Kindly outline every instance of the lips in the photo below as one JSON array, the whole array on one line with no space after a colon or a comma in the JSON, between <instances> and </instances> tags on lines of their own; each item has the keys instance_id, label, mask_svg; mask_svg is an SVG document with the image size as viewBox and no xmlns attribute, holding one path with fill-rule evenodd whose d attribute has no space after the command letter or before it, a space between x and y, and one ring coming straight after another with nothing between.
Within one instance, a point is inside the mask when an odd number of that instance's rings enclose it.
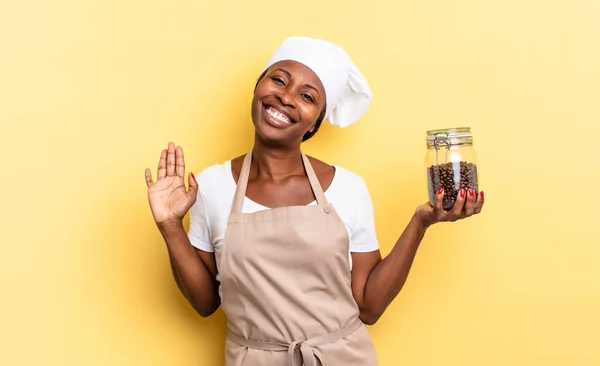
<instances>
[{"instance_id":1,"label":"lips","mask_svg":"<svg viewBox=\"0 0 600 366\"><path fill-rule=\"evenodd\" d=\"M270 124L280 128L289 126L294 124L297 122L293 119L292 119L285 109L279 106L273 105L263 105L265 112L266 116L265 116L267 120Z\"/></svg>"}]
</instances>

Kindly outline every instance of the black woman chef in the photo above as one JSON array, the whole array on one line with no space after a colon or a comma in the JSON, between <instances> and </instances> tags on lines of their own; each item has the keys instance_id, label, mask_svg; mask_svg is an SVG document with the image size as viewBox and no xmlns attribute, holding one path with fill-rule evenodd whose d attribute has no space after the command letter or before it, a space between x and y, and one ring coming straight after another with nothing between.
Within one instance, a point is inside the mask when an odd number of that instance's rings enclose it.
<instances>
[{"instance_id":1,"label":"black woman chef","mask_svg":"<svg viewBox=\"0 0 600 366\"><path fill-rule=\"evenodd\" d=\"M434 205L426 204L419 206L389 255L382 261L374 229L373 209L366 185L360 177L342 167L330 165L301 153L301 143L314 135L323 120L342 128L358 120L370 104L371 92L362 74L342 48L326 41L292 36L276 49L256 86L251 106L255 135L253 148L249 153L221 164L208 167L196 177L189 173L189 189L184 184L184 158L182 148L170 143L160 156L157 182L153 181L150 170L146 170L149 201L154 219L166 242L175 279L181 291L201 316L209 316L222 304L228 320L225 366L318 366L377 366L376 354L365 324L374 324L403 286L419 244L429 226L440 221L453 221L479 213L483 204L483 194L462 191L452 211L442 210L443 191L437 193ZM190 229L187 234L181 221L190 210Z\"/></svg>"}]
</instances>

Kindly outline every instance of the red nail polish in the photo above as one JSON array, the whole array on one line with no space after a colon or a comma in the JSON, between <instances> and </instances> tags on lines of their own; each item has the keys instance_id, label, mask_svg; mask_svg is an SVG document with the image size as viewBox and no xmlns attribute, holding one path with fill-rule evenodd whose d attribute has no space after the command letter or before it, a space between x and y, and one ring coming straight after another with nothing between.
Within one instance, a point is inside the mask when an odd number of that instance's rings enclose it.
<instances>
[{"instance_id":1,"label":"red nail polish","mask_svg":"<svg viewBox=\"0 0 600 366\"><path fill-rule=\"evenodd\" d=\"M196 179L193 173L190 173L194 181L196 181Z\"/></svg>"},{"instance_id":2,"label":"red nail polish","mask_svg":"<svg viewBox=\"0 0 600 366\"><path fill-rule=\"evenodd\" d=\"M465 197L465 190L461 190L460 193L460 197L463 198Z\"/></svg>"},{"instance_id":3,"label":"red nail polish","mask_svg":"<svg viewBox=\"0 0 600 366\"><path fill-rule=\"evenodd\" d=\"M482 199L484 198L484 193L482 190L480 194Z\"/></svg>"},{"instance_id":4,"label":"red nail polish","mask_svg":"<svg viewBox=\"0 0 600 366\"><path fill-rule=\"evenodd\" d=\"M443 188L439 188L438 192L436 193L441 194L442 194L443 190Z\"/></svg>"},{"instance_id":5,"label":"red nail polish","mask_svg":"<svg viewBox=\"0 0 600 366\"><path fill-rule=\"evenodd\" d=\"M469 194L472 198L474 195L474 190L473 189L469 189Z\"/></svg>"}]
</instances>

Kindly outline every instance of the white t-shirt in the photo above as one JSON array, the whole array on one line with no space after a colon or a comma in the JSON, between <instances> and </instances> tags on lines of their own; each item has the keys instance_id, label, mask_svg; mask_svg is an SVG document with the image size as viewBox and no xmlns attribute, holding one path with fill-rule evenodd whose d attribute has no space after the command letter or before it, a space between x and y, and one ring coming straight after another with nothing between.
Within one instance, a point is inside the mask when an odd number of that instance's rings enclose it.
<instances>
[{"instance_id":1,"label":"white t-shirt","mask_svg":"<svg viewBox=\"0 0 600 366\"><path fill-rule=\"evenodd\" d=\"M224 163L211 166L205 169L195 177L199 185L197 200L190 210L190 225L188 236L193 246L207 252L214 252L218 271L220 273L220 265L225 233L236 189L236 185L231 168L231 160ZM375 232L373 208L369 192L363 179L354 173L341 167L335 166L335 172L333 180L328 188L324 193L328 201L335 207L336 211L344 223L350 239L350 252L369 252L377 250L379 247ZM267 208L245 197L242 213L253 213ZM351 256L349 252L349 262L352 266ZM315 201L308 205L315 205Z\"/></svg>"}]
</instances>

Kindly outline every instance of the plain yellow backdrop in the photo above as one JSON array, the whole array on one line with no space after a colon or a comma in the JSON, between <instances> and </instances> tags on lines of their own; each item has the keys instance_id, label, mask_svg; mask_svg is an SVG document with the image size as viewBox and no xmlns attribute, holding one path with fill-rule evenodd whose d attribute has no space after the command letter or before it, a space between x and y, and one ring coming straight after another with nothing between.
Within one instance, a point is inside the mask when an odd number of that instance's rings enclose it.
<instances>
[{"instance_id":1,"label":"plain yellow backdrop","mask_svg":"<svg viewBox=\"0 0 600 366\"><path fill-rule=\"evenodd\" d=\"M417 205L427 200L424 160L426 129L465 126L473 127L486 206L482 215L461 222L437 225L427 232L404 290L371 330L382 366L600 365L600 265L598 137L600 133L600 3L596 0L548 1L325 1L172 1L27 0L0 3L0 144L2 148L0 220L0 365L165 365L221 366L226 321L221 311L206 320L196 315L178 292L171 276L165 246L155 227L147 204L144 167L155 169L160 151L170 140L182 145L193 173L248 151L253 137L249 111L253 85L270 53L286 36L303 35L325 38L343 45L367 77L373 90L373 104L360 122L345 130L326 125L304 148L307 153L352 170L364 177L371 191L382 253L387 254Z\"/></svg>"}]
</instances>

